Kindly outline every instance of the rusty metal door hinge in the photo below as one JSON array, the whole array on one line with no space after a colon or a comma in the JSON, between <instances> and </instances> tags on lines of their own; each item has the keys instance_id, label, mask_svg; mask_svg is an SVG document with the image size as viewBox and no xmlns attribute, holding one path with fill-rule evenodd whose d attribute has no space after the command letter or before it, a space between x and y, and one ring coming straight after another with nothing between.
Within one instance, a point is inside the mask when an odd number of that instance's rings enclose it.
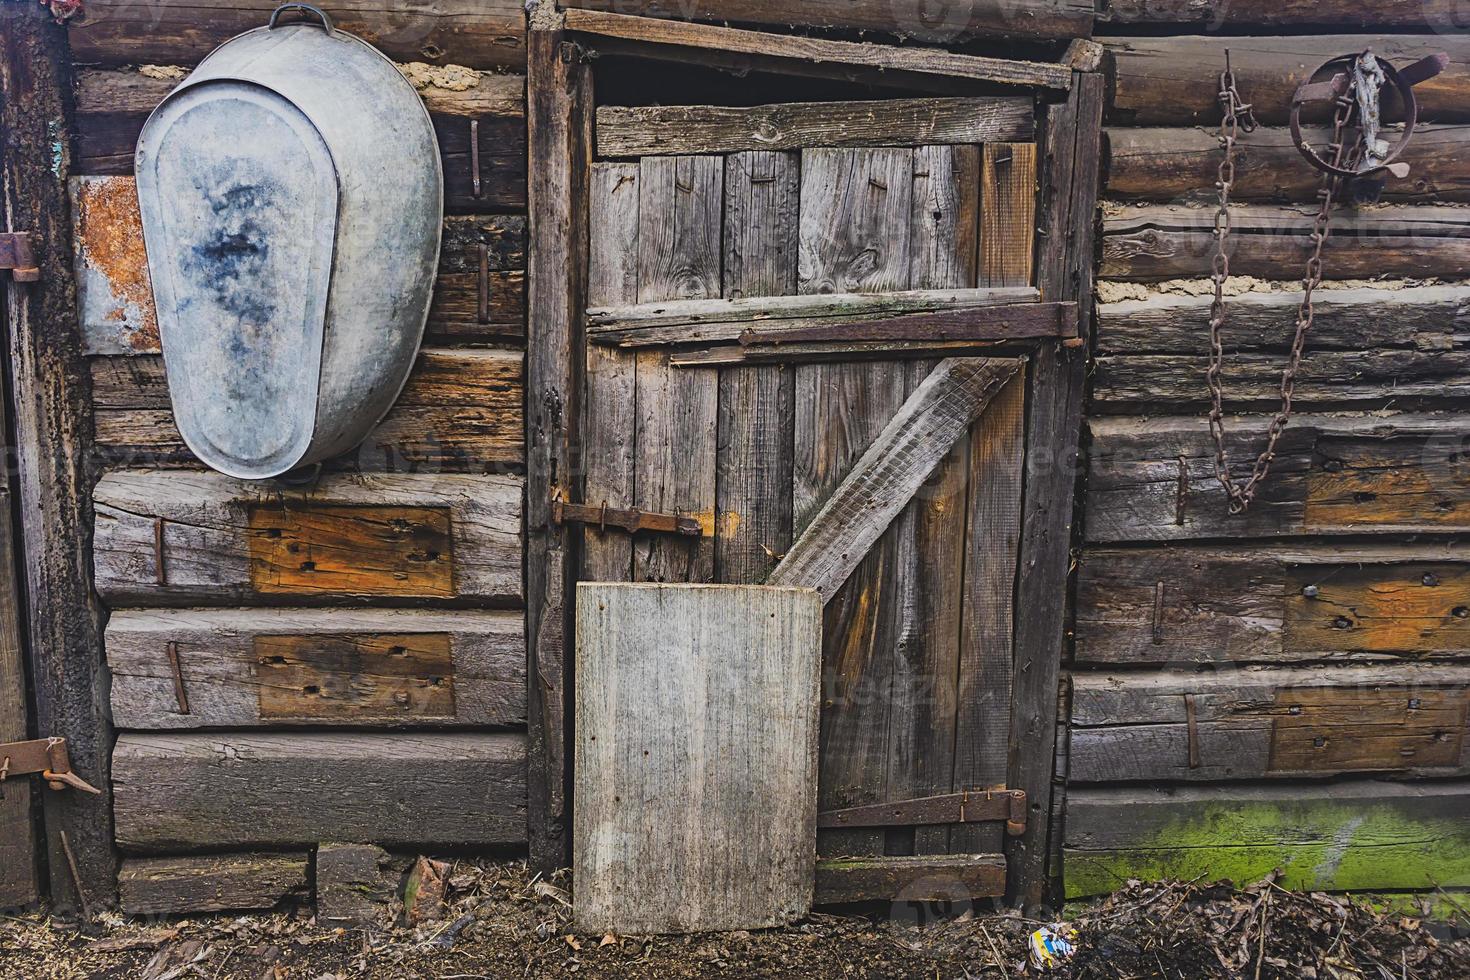
<instances>
[{"instance_id":1,"label":"rusty metal door hinge","mask_svg":"<svg viewBox=\"0 0 1470 980\"><path fill-rule=\"evenodd\" d=\"M1025 832L1027 812L1025 791L1002 788L988 790L973 790L890 803L865 805L818 813L817 828L881 827L971 823L1004 820L1008 835L1019 836Z\"/></svg>"},{"instance_id":2,"label":"rusty metal door hinge","mask_svg":"<svg viewBox=\"0 0 1470 980\"><path fill-rule=\"evenodd\" d=\"M0 743L0 792L3 792L4 782L11 777L39 773L54 791L69 788L100 795L101 791L71 771L65 738L50 737L35 740Z\"/></svg>"},{"instance_id":3,"label":"rusty metal door hinge","mask_svg":"<svg viewBox=\"0 0 1470 980\"><path fill-rule=\"evenodd\" d=\"M0 233L0 270L9 270L16 282L37 282L40 278L40 271L35 262L28 232Z\"/></svg>"},{"instance_id":4,"label":"rusty metal door hinge","mask_svg":"<svg viewBox=\"0 0 1470 980\"><path fill-rule=\"evenodd\" d=\"M704 529L697 518L682 515L600 506L568 503L560 500L552 500L552 521L557 524L576 523L595 526L602 530L612 527L632 533L646 531L701 537Z\"/></svg>"}]
</instances>

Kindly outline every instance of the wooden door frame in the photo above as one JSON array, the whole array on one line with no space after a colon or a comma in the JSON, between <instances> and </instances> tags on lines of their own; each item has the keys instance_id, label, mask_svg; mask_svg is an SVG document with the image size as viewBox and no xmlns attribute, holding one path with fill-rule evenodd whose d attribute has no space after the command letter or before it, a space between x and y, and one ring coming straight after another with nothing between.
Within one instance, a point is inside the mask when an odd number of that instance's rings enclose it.
<instances>
[{"instance_id":1,"label":"wooden door frame","mask_svg":"<svg viewBox=\"0 0 1470 980\"><path fill-rule=\"evenodd\" d=\"M581 501L579 416L583 378L588 242L586 191L592 159L593 78L563 14L548 3L532 10L528 40L528 76L530 271L528 284L526 537L529 681L529 836L533 868L548 870L570 864L568 807L571 602L578 565L579 535L551 521L552 500ZM1009 787L1026 790L1030 809L1026 833L1007 841L1010 901L1034 909L1046 899L1060 672L1064 654L1082 401L1090 332L1095 211L1098 191L1103 79L1096 71L1072 70L1065 101L1049 105L1043 130L1037 272L1043 302L1077 302L1081 345L1068 347L1059 341L1038 343L1027 379L1026 462L1016 596ZM726 29L662 21L678 38L649 44L681 45L698 36L717 40ZM713 58L717 47L696 52ZM840 64L827 73L849 70Z\"/></svg>"}]
</instances>

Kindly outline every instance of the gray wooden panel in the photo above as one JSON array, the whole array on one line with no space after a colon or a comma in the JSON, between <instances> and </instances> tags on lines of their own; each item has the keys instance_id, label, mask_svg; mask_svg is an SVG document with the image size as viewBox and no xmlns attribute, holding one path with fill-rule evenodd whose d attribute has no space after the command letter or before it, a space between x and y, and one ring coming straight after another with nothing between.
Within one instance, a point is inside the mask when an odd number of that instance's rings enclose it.
<instances>
[{"instance_id":1,"label":"gray wooden panel","mask_svg":"<svg viewBox=\"0 0 1470 980\"><path fill-rule=\"evenodd\" d=\"M764 587L585 583L578 586L574 792L574 869L578 931L630 934L772 927L802 918L810 907L813 886L821 600L813 591Z\"/></svg>"},{"instance_id":2,"label":"gray wooden panel","mask_svg":"<svg viewBox=\"0 0 1470 980\"><path fill-rule=\"evenodd\" d=\"M239 853L176 857L136 858L123 861L118 875L120 909L127 915L168 915L206 912L271 909L286 897L307 896L310 891L308 876L309 855L305 851L288 853Z\"/></svg>"}]
</instances>

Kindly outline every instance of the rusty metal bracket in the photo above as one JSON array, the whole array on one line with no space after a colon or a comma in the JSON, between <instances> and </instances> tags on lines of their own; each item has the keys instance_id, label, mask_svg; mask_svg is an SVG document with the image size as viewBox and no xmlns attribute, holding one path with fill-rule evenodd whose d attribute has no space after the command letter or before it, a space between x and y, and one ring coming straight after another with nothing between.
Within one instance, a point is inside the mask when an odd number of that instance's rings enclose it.
<instances>
[{"instance_id":1,"label":"rusty metal bracket","mask_svg":"<svg viewBox=\"0 0 1470 980\"><path fill-rule=\"evenodd\" d=\"M49 737L35 740L0 743L0 788L5 780L17 776L39 773L54 791L69 788L100 795L100 791L71 771L65 738Z\"/></svg>"},{"instance_id":2,"label":"rusty metal bracket","mask_svg":"<svg viewBox=\"0 0 1470 980\"><path fill-rule=\"evenodd\" d=\"M41 278L39 269L36 264L28 232L0 233L0 270L9 270L16 282L36 282Z\"/></svg>"},{"instance_id":3,"label":"rusty metal bracket","mask_svg":"<svg viewBox=\"0 0 1470 980\"><path fill-rule=\"evenodd\" d=\"M822 812L817 817L817 828L885 827L950 824L1005 821L1008 835L1019 836L1024 833L1027 819L1026 793L1022 790L1002 788L987 790L971 790L889 803L865 805Z\"/></svg>"},{"instance_id":4,"label":"rusty metal bracket","mask_svg":"<svg viewBox=\"0 0 1470 980\"><path fill-rule=\"evenodd\" d=\"M605 531L610 527L633 533L644 532L668 533L696 537L704 534L702 524L695 518L682 515L610 507L605 504L599 505L575 504L553 499L551 517L554 524L576 523L593 526Z\"/></svg>"}]
</instances>

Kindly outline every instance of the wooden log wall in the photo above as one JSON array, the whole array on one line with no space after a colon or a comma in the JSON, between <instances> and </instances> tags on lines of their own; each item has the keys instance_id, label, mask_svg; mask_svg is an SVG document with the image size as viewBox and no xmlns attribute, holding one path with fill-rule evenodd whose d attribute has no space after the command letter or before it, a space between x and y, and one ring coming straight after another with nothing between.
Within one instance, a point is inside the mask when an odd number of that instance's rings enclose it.
<instances>
[{"instance_id":1,"label":"wooden log wall","mask_svg":"<svg viewBox=\"0 0 1470 980\"><path fill-rule=\"evenodd\" d=\"M111 612L104 640L118 739L112 757L122 907L132 913L264 907L307 890L308 853L324 839L403 847L523 845L526 839L526 674L522 537L526 217L524 77L460 72L442 86L420 88L439 136L446 186L443 246L423 351L396 406L358 450L327 464L319 480L308 488L238 481L204 470L184 445L172 419L132 175L132 149L146 116L174 85L176 72L119 67L123 62L195 63L226 35L263 21L267 7L214 10L201 37L198 7L162 7L163 20L145 30L121 5L94 7L70 29L79 71L70 185L81 335L91 377L98 480L93 534L96 592ZM338 19L404 60L455 60L486 68L520 63L522 14L515 3L503 9L504 31L492 31L495 11L389 15L367 10Z\"/></svg>"},{"instance_id":2,"label":"wooden log wall","mask_svg":"<svg viewBox=\"0 0 1470 980\"><path fill-rule=\"evenodd\" d=\"M1470 238L1470 154L1465 153L1470 44L1448 4L1199 3L1115 0L1099 15L1098 32L1112 62L1097 317L1086 436L1088 441L1065 752L1064 885L1069 898L1107 892L1129 877L1252 877L1283 867L1288 886L1328 889L1422 890L1466 884L1463 820L1470 680L1470 555L1457 540L1470 523L1470 471L1465 462L1470 300L1465 244ZM1222 378L1233 473L1247 473L1279 399L1280 374L1291 343L1318 177L1295 150L1285 124L1291 92L1326 58L1369 48L1399 65L1437 50L1449 54L1449 69L1421 88L1421 126L1408 153L1409 178L1389 181L1381 205L1338 211L1296 394L1296 409L1256 503L1242 515L1229 515L1206 419L1214 183L1221 156L1215 92L1228 45L1243 98L1255 105L1262 127L1243 138L1234 195L1231 293Z\"/></svg>"}]
</instances>

